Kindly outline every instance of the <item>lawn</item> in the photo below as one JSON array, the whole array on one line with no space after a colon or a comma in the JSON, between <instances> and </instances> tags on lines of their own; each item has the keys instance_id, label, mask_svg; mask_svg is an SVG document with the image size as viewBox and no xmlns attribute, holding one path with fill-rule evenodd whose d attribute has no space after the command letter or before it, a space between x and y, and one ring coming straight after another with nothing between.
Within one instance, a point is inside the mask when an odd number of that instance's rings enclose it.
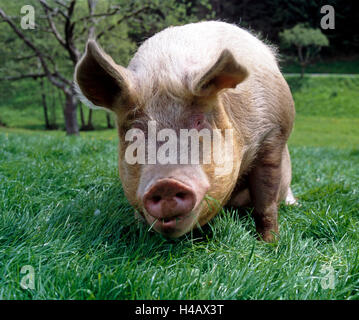
<instances>
[{"instance_id":1,"label":"lawn","mask_svg":"<svg viewBox=\"0 0 359 320\"><path fill-rule=\"evenodd\" d=\"M299 206L281 206L279 214L280 240L276 245L256 241L254 222L248 213L241 216L235 211L223 210L203 231L176 240L170 241L134 222L133 211L124 197L117 173L117 141L115 129L84 133L79 137L66 137L62 131L46 132L27 128L16 123L16 116L11 128L0 128L0 299L359 299L359 116L358 95L359 79L315 78L288 78L297 107L297 121L289 144L293 169L293 191L299 199ZM35 273L35 289L22 289L20 283L24 274L20 273L22 266L31 266ZM9 112L9 106L2 107Z\"/></svg>"}]
</instances>

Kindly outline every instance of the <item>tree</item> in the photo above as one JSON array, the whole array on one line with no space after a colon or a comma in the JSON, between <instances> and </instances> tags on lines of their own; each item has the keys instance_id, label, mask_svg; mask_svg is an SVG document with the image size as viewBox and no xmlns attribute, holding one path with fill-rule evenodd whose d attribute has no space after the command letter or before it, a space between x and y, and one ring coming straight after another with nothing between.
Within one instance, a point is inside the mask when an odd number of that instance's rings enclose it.
<instances>
[{"instance_id":1,"label":"tree","mask_svg":"<svg viewBox=\"0 0 359 320\"><path fill-rule=\"evenodd\" d=\"M334 57L346 55L352 55L356 56L359 51L359 21L358 17L359 7L359 1L353 0L264 0L257 1L245 0L209 0L218 19L224 20L261 33L268 40L273 43L279 43L279 39L278 35L280 31L291 28L299 23L307 23L314 28L319 28L323 15L319 9L324 5L330 5L334 7L335 11L335 30L328 29L322 31L328 38L330 42L330 47L323 48L321 54Z\"/></svg>"},{"instance_id":2,"label":"tree","mask_svg":"<svg viewBox=\"0 0 359 320\"><path fill-rule=\"evenodd\" d=\"M102 44L111 55L118 59L120 63L126 64L130 55L134 52L136 45L128 36L129 31L134 32L133 28L130 29L129 24L139 23L154 31L165 24L178 23L185 23L194 17L184 15L185 4L174 0L163 1L155 0L89 0L85 1L71 0L56 0L52 1L42 0L30 0L26 3L34 7L36 14L36 24L34 30L22 30L19 21L21 4L0 0L0 16L13 33L1 29L1 34L6 35L5 43L10 44L12 49L5 48L10 58L6 60L6 75L5 80L15 80L28 78L37 79L46 77L51 85L62 91L65 97L64 115L66 132L70 135L80 133L77 121L77 107L79 102L73 84L73 75L74 69L81 56L88 38L95 38ZM10 68L12 58L17 53L26 57L25 62L20 65L14 65ZM92 127L91 112L86 126ZM36 67L37 63L31 63L35 59L41 67L41 71Z\"/></svg>"},{"instance_id":3,"label":"tree","mask_svg":"<svg viewBox=\"0 0 359 320\"><path fill-rule=\"evenodd\" d=\"M298 24L291 29L287 29L279 33L281 43L284 48L295 48L297 54L297 58L300 64L301 68L301 77L303 77L305 69L310 62L318 55L322 47L330 45L326 36L322 33L320 29L316 29L310 28L304 24Z\"/></svg>"},{"instance_id":4,"label":"tree","mask_svg":"<svg viewBox=\"0 0 359 320\"><path fill-rule=\"evenodd\" d=\"M104 12L99 13L95 13L95 8L97 4L97 0L87 0L88 12L85 11L82 4L81 11L86 13L80 17L75 14L76 0L60 1L62 0L54 0L55 4L49 5L46 0L39 0L37 4L33 3L38 13L42 9L44 20L38 18L39 22L37 26L37 36L41 33L41 38L37 39L29 32L24 32L16 22L0 8L0 15L5 22L10 26L12 30L23 42L32 53L32 58L37 58L42 68L42 73L36 72L23 73L17 77L17 79L46 77L50 83L62 91L65 96L64 116L65 122L65 126L67 134L78 134L79 130L77 120L77 110L78 100L73 86L71 69L73 70L75 66L81 57L81 51L78 46L78 43L85 42L87 37L94 37L95 27L94 19L113 16L119 13L120 7L109 6ZM124 8L121 7L123 13L119 19L115 22L117 24L146 10L149 6L145 5L135 9L131 6ZM57 43L56 48L62 53L58 54L54 53L49 44L55 44L47 39L51 35ZM103 36L107 30L100 31L99 37ZM83 41L75 41L81 37ZM48 26L46 26L43 20L47 21ZM87 23L93 24L87 28ZM77 6L80 10L80 5Z\"/></svg>"}]
</instances>

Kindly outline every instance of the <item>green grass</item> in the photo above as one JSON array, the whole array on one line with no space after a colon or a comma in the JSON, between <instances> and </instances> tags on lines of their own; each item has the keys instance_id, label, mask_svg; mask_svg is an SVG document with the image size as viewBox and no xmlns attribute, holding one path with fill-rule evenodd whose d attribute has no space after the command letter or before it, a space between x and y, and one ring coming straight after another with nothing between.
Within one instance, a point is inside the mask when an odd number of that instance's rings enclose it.
<instances>
[{"instance_id":1,"label":"green grass","mask_svg":"<svg viewBox=\"0 0 359 320\"><path fill-rule=\"evenodd\" d=\"M342 149L343 148L355 148L359 146L359 118L336 118L326 117L304 116L297 114L294 128L289 141L290 145L301 146L329 146Z\"/></svg>"},{"instance_id":2,"label":"green grass","mask_svg":"<svg viewBox=\"0 0 359 320\"><path fill-rule=\"evenodd\" d=\"M84 133L79 137L66 137L63 131L34 131L24 127L0 128L0 299L359 299L359 118L356 79L339 80L335 78L314 78L299 80L289 78L297 108L295 128L289 142L293 171L292 188L301 206L281 206L279 213L280 241L276 244L267 244L256 240L254 223L249 213L240 217L237 212L223 210L205 230L170 242L152 231L148 232L149 226L139 225L134 221L133 210L124 197L117 171L117 141L115 129ZM35 271L35 289L21 289L20 282L23 276L20 272L24 265L31 265ZM334 270L334 289L326 289L322 285L328 266ZM339 93L336 97L329 98L334 89Z\"/></svg>"},{"instance_id":3,"label":"green grass","mask_svg":"<svg viewBox=\"0 0 359 320\"><path fill-rule=\"evenodd\" d=\"M16 82L0 82L0 123L4 122L8 128L20 128L32 130L44 130L45 126L41 95L41 90L39 84L33 80L26 79ZM45 83L46 99L49 110L49 116L51 119L51 110L53 105L56 112L56 122L60 130L64 130L64 119L62 106L64 105L64 97L62 93ZM93 124L97 130L103 130L107 128L106 113L101 110L93 110ZM87 122L89 111L88 107L83 106L85 122ZM80 119L80 112L78 112L78 123L81 124ZM114 124L114 120L112 116L112 124Z\"/></svg>"},{"instance_id":4,"label":"green grass","mask_svg":"<svg viewBox=\"0 0 359 320\"><path fill-rule=\"evenodd\" d=\"M334 117L332 118L359 118L359 76L351 78L339 77L330 77L330 76L321 78L315 77L307 77L307 76L302 79L298 77L287 77L287 81L292 91L297 114L305 116Z\"/></svg>"},{"instance_id":5,"label":"green grass","mask_svg":"<svg viewBox=\"0 0 359 320\"><path fill-rule=\"evenodd\" d=\"M358 194L359 150L339 150L330 148L290 147L293 163L293 190L300 200L300 207L284 207L280 209L281 240L276 246L256 241L253 220L248 217L239 218L235 212L224 211L212 221L206 234L197 240L190 236L174 241L167 241L159 235L148 231L148 226L136 225L131 208L125 199L117 177L116 142L103 139L69 138L40 134L2 133L0 139L2 158L0 165L1 190L0 197L0 298L69 299L299 299L338 299L359 298L359 274L358 245L359 211ZM22 290L18 284L22 276L19 272L24 264L35 267L35 290ZM335 271L335 290L321 288L321 267L331 265Z\"/></svg>"}]
</instances>

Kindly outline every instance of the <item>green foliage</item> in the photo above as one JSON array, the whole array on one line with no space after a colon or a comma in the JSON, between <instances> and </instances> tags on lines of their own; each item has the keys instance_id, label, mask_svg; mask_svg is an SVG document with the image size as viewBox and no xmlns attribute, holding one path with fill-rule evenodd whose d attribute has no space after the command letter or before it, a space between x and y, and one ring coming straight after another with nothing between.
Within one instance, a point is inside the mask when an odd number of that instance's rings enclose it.
<instances>
[{"instance_id":1,"label":"green foliage","mask_svg":"<svg viewBox=\"0 0 359 320\"><path fill-rule=\"evenodd\" d=\"M88 1L75 1L74 13L69 25L65 22L63 15L58 13L68 10L59 4L53 2L48 4L56 11L51 13L53 24L57 30L57 36L51 32L44 10L39 1L29 0L25 4L35 7L35 20L36 26L34 30L21 30L24 34L36 47L42 54L52 73L58 72L71 83L77 58L85 49L85 45L90 34L90 28L95 26L95 33L100 44L114 59L118 63L126 66L139 45L146 37L168 26L197 21L201 17L209 17L210 6L207 0L202 0L197 3L187 3L183 1L171 0L167 1L149 0L140 1L136 0L97 0L94 14L96 18L89 18ZM12 30L7 23L0 23L0 34L4 44L0 49L0 69L1 77L17 77L27 74L40 74L44 73L37 57ZM22 92L18 85L0 80L0 89L1 105L17 107L28 93ZM0 0L0 6L12 20L16 26L20 28L20 10L25 3ZM51 100L57 99L52 105L57 109L51 113L58 119L64 106L64 99L56 98L62 95L57 87L49 89L47 85L46 94ZM30 102L22 104L25 109L31 103L35 115L41 114L38 109L42 104L38 84L33 80L33 85L34 90L31 94ZM70 42L76 49L73 55L65 48L71 47L63 44L57 38L62 39L64 43ZM120 9L112 14L116 8ZM5 115L3 121L7 121ZM62 100L62 105L58 102Z\"/></svg>"},{"instance_id":2,"label":"green foliage","mask_svg":"<svg viewBox=\"0 0 359 320\"><path fill-rule=\"evenodd\" d=\"M310 28L305 24L298 24L290 29L285 30L279 33L279 37L281 41L281 45L285 48L294 48L297 55L297 57L302 68L301 70L302 78L303 76L305 67L312 61L319 52L321 48L329 45L327 37L322 33L320 29L316 29Z\"/></svg>"},{"instance_id":3,"label":"green foliage","mask_svg":"<svg viewBox=\"0 0 359 320\"><path fill-rule=\"evenodd\" d=\"M85 17L89 15L87 1L76 1L73 23L73 32L75 36L75 46L83 53L88 36L88 31L91 26L96 26L96 34L104 33L99 42L118 63L126 65L139 44L149 35L171 25L183 24L196 21L201 18L209 17L210 6L207 0L202 0L195 4L173 0L166 1L152 0L139 1L135 0L98 0L96 6L94 14L100 14L106 12L111 12L111 8L117 7L121 9L116 14L91 20ZM25 4L34 6L36 26L35 30L26 30L25 35L44 52L46 56L51 57L58 66L59 71L65 72L68 77L73 77L73 65L69 59L68 54L58 42L52 33L43 31L48 29L48 22L38 1L30 0ZM23 57L26 53L33 54L13 33L7 24L0 23L0 33L5 44L0 49L0 69L5 75L24 72L29 70L29 66L36 67L36 59L17 60L18 57ZM19 26L21 17L20 10L25 3L0 0L0 6L9 16L13 17L14 22ZM57 27L61 37L65 40L65 25L60 15L54 16L54 22ZM143 9L139 15L133 15L138 9ZM50 3L56 8L60 5ZM60 6L58 10L65 10Z\"/></svg>"},{"instance_id":4,"label":"green foliage","mask_svg":"<svg viewBox=\"0 0 359 320\"><path fill-rule=\"evenodd\" d=\"M314 29L309 27L305 24L298 24L291 29L287 29L279 33L279 36L284 47L288 47L292 46L299 47L307 47L311 46L318 47L328 46L329 44L327 37L322 33L320 29Z\"/></svg>"}]
</instances>

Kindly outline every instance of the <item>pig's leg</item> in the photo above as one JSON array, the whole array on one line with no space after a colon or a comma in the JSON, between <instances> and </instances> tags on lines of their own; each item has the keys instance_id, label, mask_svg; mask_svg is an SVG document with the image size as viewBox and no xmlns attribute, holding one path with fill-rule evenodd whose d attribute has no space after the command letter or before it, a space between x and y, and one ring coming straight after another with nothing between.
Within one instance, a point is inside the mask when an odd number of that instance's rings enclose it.
<instances>
[{"instance_id":1,"label":"pig's leg","mask_svg":"<svg viewBox=\"0 0 359 320\"><path fill-rule=\"evenodd\" d=\"M251 200L249 190L250 189L246 188L232 195L232 196L228 203L229 206L238 207L245 207L250 206L251 202Z\"/></svg>"},{"instance_id":2,"label":"pig's leg","mask_svg":"<svg viewBox=\"0 0 359 320\"><path fill-rule=\"evenodd\" d=\"M294 196L290 187L292 175L291 164L290 157L287 145L286 145L283 151L282 156L282 161L281 165L282 171L281 182L278 202L285 201L285 204L289 205L293 205L297 204L297 202Z\"/></svg>"},{"instance_id":3,"label":"pig's leg","mask_svg":"<svg viewBox=\"0 0 359 320\"><path fill-rule=\"evenodd\" d=\"M281 184L282 172L282 166L283 146L280 148L279 146L273 147L267 144L258 155L255 166L251 171L249 175L249 189L254 209L253 214L256 226L256 229L261 239L268 242L274 241L276 237L275 234L278 234L278 223L277 219L278 213L278 201Z\"/></svg>"},{"instance_id":4,"label":"pig's leg","mask_svg":"<svg viewBox=\"0 0 359 320\"><path fill-rule=\"evenodd\" d=\"M247 207L251 206L251 199L248 186L248 178L246 177L242 177L237 183L237 184L231 195L230 199L227 203L228 206L235 207Z\"/></svg>"}]
</instances>

